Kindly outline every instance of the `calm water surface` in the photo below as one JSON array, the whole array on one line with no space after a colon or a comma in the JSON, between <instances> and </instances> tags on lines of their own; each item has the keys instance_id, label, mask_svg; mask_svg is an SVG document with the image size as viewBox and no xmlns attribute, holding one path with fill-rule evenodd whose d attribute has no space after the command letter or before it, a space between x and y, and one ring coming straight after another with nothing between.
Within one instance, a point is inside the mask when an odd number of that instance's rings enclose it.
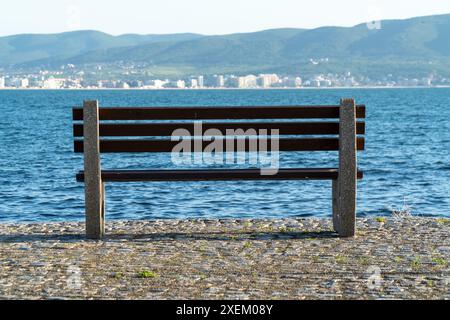
<instances>
[{"instance_id":1,"label":"calm water surface","mask_svg":"<svg viewBox=\"0 0 450 320\"><path fill-rule=\"evenodd\" d=\"M80 220L84 218L83 206L84 202L83 185L75 182L75 173L82 168L82 156L73 153L71 108L86 99L99 99L104 106L248 105L336 104L343 97L355 97L358 103L367 104L367 150L359 155L359 167L365 171L365 178L358 186L358 216L389 215L392 208L400 208L405 204L411 207L414 215L450 216L450 89L360 89L356 90L303 90L203 91L0 91L0 221L41 221ZM107 219L193 218L204 217L222 218L330 216L331 207L331 181L277 181L271 182L212 182L178 183L171 182L114 184L107 185ZM157 168L171 168L170 155L145 154L141 155L105 155L102 159L104 169ZM282 167L336 166L337 153L307 155L300 153L288 153L281 156Z\"/></svg>"}]
</instances>

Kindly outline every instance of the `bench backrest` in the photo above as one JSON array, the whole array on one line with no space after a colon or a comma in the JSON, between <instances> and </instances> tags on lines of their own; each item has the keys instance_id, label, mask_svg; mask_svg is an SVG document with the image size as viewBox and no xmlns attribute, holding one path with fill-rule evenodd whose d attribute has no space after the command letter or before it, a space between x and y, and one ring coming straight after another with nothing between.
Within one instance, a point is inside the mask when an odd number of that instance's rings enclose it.
<instances>
[{"instance_id":1,"label":"bench backrest","mask_svg":"<svg viewBox=\"0 0 450 320\"><path fill-rule=\"evenodd\" d=\"M218 107L116 107L98 108L98 101L86 101L83 107L77 107L73 109L74 150L78 153L83 153L86 145L83 139L92 139L97 140L100 153L171 152L178 142L170 139L174 131L181 128L189 130L195 136L194 127L196 121L202 121L203 133L210 129L217 129L225 133L227 129L235 130L240 128L244 131L251 129L267 129L269 133L271 129L279 129L279 151L339 151L341 135L345 130L354 136L356 150L364 150L365 141L363 136L365 132L365 105L356 105L353 99L344 99L340 105L328 106L262 106ZM151 139L147 137L166 137L166 139ZM297 136L314 136L300 138ZM211 142L204 141L205 146ZM232 121L217 121L219 120L234 120Z\"/></svg>"}]
</instances>

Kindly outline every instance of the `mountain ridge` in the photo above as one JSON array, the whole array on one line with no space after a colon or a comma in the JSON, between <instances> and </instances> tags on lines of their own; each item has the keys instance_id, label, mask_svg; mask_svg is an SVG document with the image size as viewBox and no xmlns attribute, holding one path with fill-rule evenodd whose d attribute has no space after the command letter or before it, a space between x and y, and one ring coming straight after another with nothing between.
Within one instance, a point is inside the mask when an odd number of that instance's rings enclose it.
<instances>
[{"instance_id":1,"label":"mountain ridge","mask_svg":"<svg viewBox=\"0 0 450 320\"><path fill-rule=\"evenodd\" d=\"M19 35L0 38L0 67L45 67L52 68L69 63L78 65L103 64L110 64L121 61L149 64L157 73L168 68L179 69L181 74L196 72L200 74L225 73L273 72L288 73L352 72L370 75L392 72L425 74L438 73L450 76L450 14L444 14L399 20L394 19L381 21L381 29L374 29L363 23L350 27L323 27L312 29L278 28L254 32L223 35L205 35L189 33L160 35L150 35L128 34L113 36L97 31L79 31L48 35ZM323 61L315 64L311 60Z\"/></svg>"}]
</instances>

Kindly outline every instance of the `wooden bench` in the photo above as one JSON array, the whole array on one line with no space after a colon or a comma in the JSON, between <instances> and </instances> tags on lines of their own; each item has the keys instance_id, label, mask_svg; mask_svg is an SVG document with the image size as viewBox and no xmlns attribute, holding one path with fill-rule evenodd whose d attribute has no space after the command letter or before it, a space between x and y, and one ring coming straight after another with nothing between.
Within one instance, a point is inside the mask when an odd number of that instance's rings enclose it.
<instances>
[{"instance_id":1,"label":"wooden bench","mask_svg":"<svg viewBox=\"0 0 450 320\"><path fill-rule=\"evenodd\" d=\"M336 232L343 237L351 237L355 235L357 179L362 179L363 173L357 169L357 151L364 150L365 118L365 105L356 105L354 99L342 99L340 105L330 106L228 107L119 107L99 108L99 101L85 101L83 107L73 108L74 132L74 149L76 153L84 153L84 170L76 174L77 182L85 182L86 233L88 239L101 239L104 235L105 209L105 193L104 184L108 182L151 181L194 181L235 180L332 180L332 190L333 225ZM242 169L146 170L114 170L102 171L100 157L102 153L114 153L171 152L177 142L170 139L174 130L181 128L192 130L194 122L201 120L205 131L210 128L227 129L279 129L279 151L295 152L338 151L338 168L317 168L281 169L274 175L261 175L261 171L254 169ZM235 120L231 121L213 122L217 120ZM166 137L156 139L151 137Z\"/></svg>"}]
</instances>

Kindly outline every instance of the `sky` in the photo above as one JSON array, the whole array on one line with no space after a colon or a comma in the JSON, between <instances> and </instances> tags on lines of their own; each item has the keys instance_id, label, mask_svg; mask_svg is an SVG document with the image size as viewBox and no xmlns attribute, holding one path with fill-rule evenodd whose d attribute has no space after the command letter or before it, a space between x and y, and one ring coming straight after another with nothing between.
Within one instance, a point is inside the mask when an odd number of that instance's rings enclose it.
<instances>
[{"instance_id":1,"label":"sky","mask_svg":"<svg viewBox=\"0 0 450 320\"><path fill-rule=\"evenodd\" d=\"M10 1L2 0L0 6L0 36L25 33L56 33L77 30L97 30L116 35L128 33L151 34L160 34L189 32L205 34L225 34L241 32L249 32L275 28L313 28L323 26L352 26L359 23L385 19L400 19L419 16L450 13L450 0L306 0L151 0L16 0Z\"/></svg>"}]
</instances>

